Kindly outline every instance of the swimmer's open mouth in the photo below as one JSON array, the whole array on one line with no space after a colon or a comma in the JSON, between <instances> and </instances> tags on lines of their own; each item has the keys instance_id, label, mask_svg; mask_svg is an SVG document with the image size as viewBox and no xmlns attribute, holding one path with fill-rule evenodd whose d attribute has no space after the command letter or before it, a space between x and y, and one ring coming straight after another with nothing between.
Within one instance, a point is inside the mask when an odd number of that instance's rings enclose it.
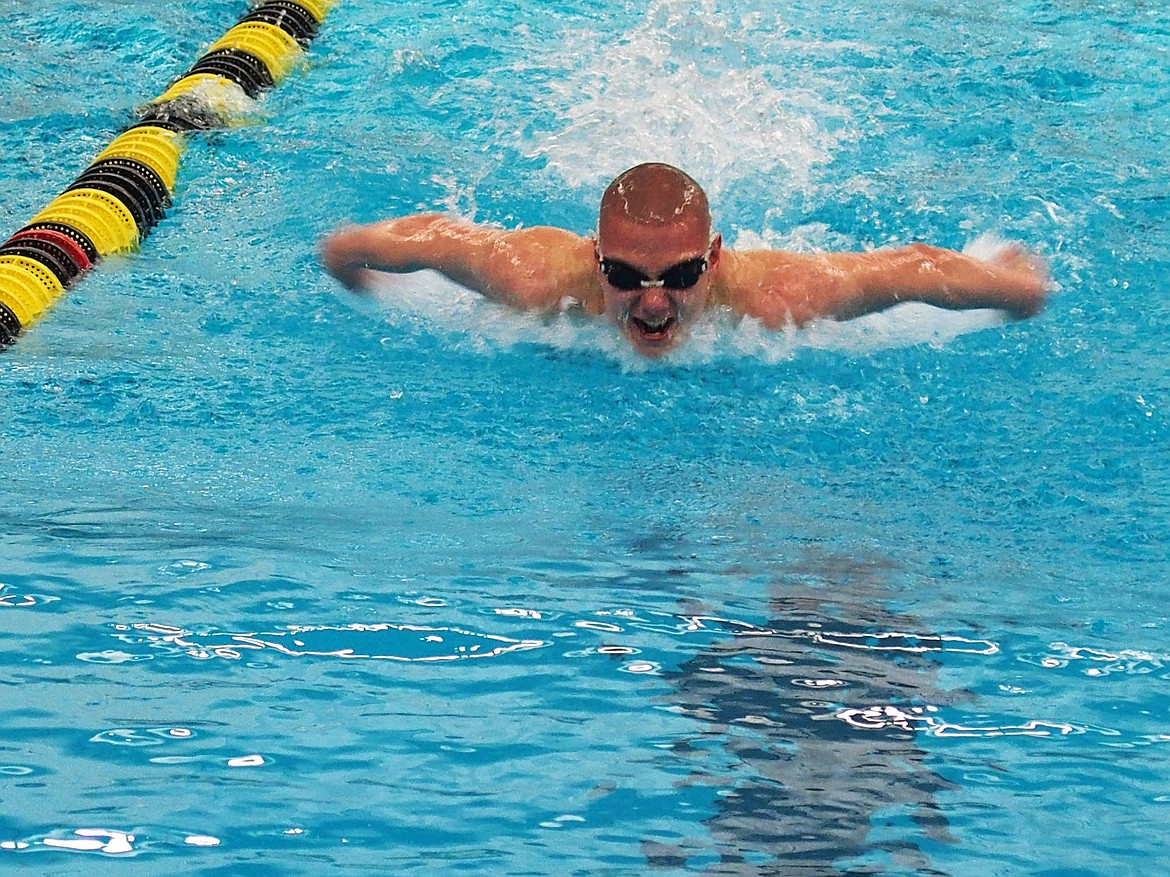
<instances>
[{"instance_id":1,"label":"swimmer's open mouth","mask_svg":"<svg viewBox=\"0 0 1170 877\"><path fill-rule=\"evenodd\" d=\"M631 316L629 322L633 324L643 338L653 341L666 339L676 321L674 317L668 317L660 322L653 323Z\"/></svg>"}]
</instances>

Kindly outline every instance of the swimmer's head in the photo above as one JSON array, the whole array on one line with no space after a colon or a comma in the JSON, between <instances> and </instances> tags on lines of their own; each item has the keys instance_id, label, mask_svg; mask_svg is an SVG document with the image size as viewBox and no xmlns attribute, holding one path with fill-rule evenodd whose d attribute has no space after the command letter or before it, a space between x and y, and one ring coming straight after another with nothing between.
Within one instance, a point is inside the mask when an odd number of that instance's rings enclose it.
<instances>
[{"instance_id":1,"label":"swimmer's head","mask_svg":"<svg viewBox=\"0 0 1170 877\"><path fill-rule=\"evenodd\" d=\"M646 163L625 171L608 186L602 198L598 222L597 253L606 310L640 354L657 357L675 347L707 305L712 271L719 259L721 244L719 236L711 237L711 218L707 198L699 184L681 170L666 164Z\"/></svg>"},{"instance_id":2,"label":"swimmer's head","mask_svg":"<svg viewBox=\"0 0 1170 877\"><path fill-rule=\"evenodd\" d=\"M711 220L707 198L701 186L686 173L670 165L661 163L644 163L625 171L610 183L602 197L599 215L599 235L604 236L608 227L618 223L627 222L646 227L660 227L680 224L695 224L703 227L704 236L709 234Z\"/></svg>"}]
</instances>

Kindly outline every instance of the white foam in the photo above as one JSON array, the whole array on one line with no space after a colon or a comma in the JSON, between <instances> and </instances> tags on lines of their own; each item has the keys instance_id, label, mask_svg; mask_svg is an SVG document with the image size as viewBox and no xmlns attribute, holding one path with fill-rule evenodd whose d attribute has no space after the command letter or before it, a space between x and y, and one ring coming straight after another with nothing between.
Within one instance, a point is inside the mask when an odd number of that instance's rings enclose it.
<instances>
[{"instance_id":1,"label":"white foam","mask_svg":"<svg viewBox=\"0 0 1170 877\"><path fill-rule=\"evenodd\" d=\"M196 117L207 115L231 127L243 126L262 122L261 103L249 97L240 85L223 77L202 79L181 95L166 103L181 117L186 111Z\"/></svg>"},{"instance_id":2,"label":"white foam","mask_svg":"<svg viewBox=\"0 0 1170 877\"><path fill-rule=\"evenodd\" d=\"M369 292L361 296L342 293L344 301L395 329L413 332L449 333L454 348L484 353L513 348L516 344L532 343L560 350L596 351L627 369L647 368L652 363L637 354L607 319L589 317L570 307L551 315L518 312L488 300L430 270L404 275L377 275ZM741 318L726 310L707 312L693 328L686 342L662 360L675 365L701 364L722 359L753 358L769 364L793 359L801 349L833 350L859 355L885 349L901 348L925 343L939 348L959 336L1005 324L1006 316L997 310L950 311L919 303L906 303L891 309L844 322L820 320L800 330L769 331L753 318ZM985 257L1010 244L993 238L979 239L968 248L969 255Z\"/></svg>"},{"instance_id":3,"label":"white foam","mask_svg":"<svg viewBox=\"0 0 1170 877\"><path fill-rule=\"evenodd\" d=\"M122 855L136 852L133 846L135 839L134 835L114 830L81 828L74 831L75 838L61 838L47 837L42 840L43 845L56 848L84 852L94 852L99 851L111 855Z\"/></svg>"},{"instance_id":4,"label":"white foam","mask_svg":"<svg viewBox=\"0 0 1170 877\"><path fill-rule=\"evenodd\" d=\"M829 161L840 142L857 136L850 111L821 97L831 91L810 72L791 63L794 57L809 57L809 46L786 36L785 24L774 14L732 18L715 10L713 0L655 0L640 23L627 32L572 30L560 35L558 54L536 59L537 67L554 71L546 78L547 105L558 107L559 129L531 133L525 153L545 160L549 169L571 187L596 188L624 169L644 161L664 161L681 167L701 182L714 200L740 179L769 179L769 197L780 199L811 186L814 167Z\"/></svg>"},{"instance_id":5,"label":"white foam","mask_svg":"<svg viewBox=\"0 0 1170 877\"><path fill-rule=\"evenodd\" d=\"M1001 254L1017 245L992 233L985 233L967 244L963 249L963 253L973 258L983 261L992 261Z\"/></svg>"}]
</instances>

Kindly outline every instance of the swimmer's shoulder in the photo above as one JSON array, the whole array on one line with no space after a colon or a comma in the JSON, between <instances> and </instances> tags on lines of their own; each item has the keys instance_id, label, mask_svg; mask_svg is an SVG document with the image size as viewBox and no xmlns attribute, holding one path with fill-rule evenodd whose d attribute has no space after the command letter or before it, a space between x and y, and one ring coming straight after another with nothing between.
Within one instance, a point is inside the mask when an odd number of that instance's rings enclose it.
<instances>
[{"instance_id":1,"label":"swimmer's shoulder","mask_svg":"<svg viewBox=\"0 0 1170 877\"><path fill-rule=\"evenodd\" d=\"M800 285L800 277L804 272L801 259L797 254L776 250L733 250L725 247L720 255L714 301L738 314L758 319L770 329L779 329L794 321L793 300Z\"/></svg>"},{"instance_id":2,"label":"swimmer's shoulder","mask_svg":"<svg viewBox=\"0 0 1170 877\"><path fill-rule=\"evenodd\" d=\"M600 281L597 276L594 240L551 225L516 229L506 235L512 258L512 268L518 296L527 308L546 310L563 309L567 303L578 306L591 313L602 312Z\"/></svg>"},{"instance_id":3,"label":"swimmer's shoulder","mask_svg":"<svg viewBox=\"0 0 1170 877\"><path fill-rule=\"evenodd\" d=\"M843 274L834 254L798 253L780 250L755 250L733 251L725 249L721 256L719 302L739 314L759 319L767 328L775 330L791 325L799 326L824 315L823 301L837 285Z\"/></svg>"}]
</instances>

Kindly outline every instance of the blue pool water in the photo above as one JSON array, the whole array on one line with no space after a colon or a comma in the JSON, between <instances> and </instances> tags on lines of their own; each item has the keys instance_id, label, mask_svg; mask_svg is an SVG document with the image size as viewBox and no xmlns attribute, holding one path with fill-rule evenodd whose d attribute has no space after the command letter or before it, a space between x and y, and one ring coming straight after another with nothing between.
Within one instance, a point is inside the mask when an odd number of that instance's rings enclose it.
<instances>
[{"instance_id":1,"label":"blue pool water","mask_svg":"<svg viewBox=\"0 0 1170 877\"><path fill-rule=\"evenodd\" d=\"M1170 13L1152 2L895 3L862 12L847 3L703 2L512 4L343 0L329 16L303 67L265 98L253 126L193 138L183 158L175 207L136 255L105 261L0 359L5 473L0 532L0 868L28 874L716 874L1116 875L1157 872L1169 865L1170 493L1166 190ZM343 296L315 263L315 239L339 223L436 208L507 226L553 223L587 234L603 183L632 162L657 158L681 164L709 189L717 225L731 245L834 250L927 240L956 248L1020 239L1049 257L1059 289L1044 315L1025 323L918 308L776 336L714 318L684 355L650 368L632 361L604 327L512 316L427 276L389 284L373 304ZM24 2L0 7L0 219L11 233L76 176L146 100L189 65L245 9L242 2Z\"/></svg>"}]
</instances>

